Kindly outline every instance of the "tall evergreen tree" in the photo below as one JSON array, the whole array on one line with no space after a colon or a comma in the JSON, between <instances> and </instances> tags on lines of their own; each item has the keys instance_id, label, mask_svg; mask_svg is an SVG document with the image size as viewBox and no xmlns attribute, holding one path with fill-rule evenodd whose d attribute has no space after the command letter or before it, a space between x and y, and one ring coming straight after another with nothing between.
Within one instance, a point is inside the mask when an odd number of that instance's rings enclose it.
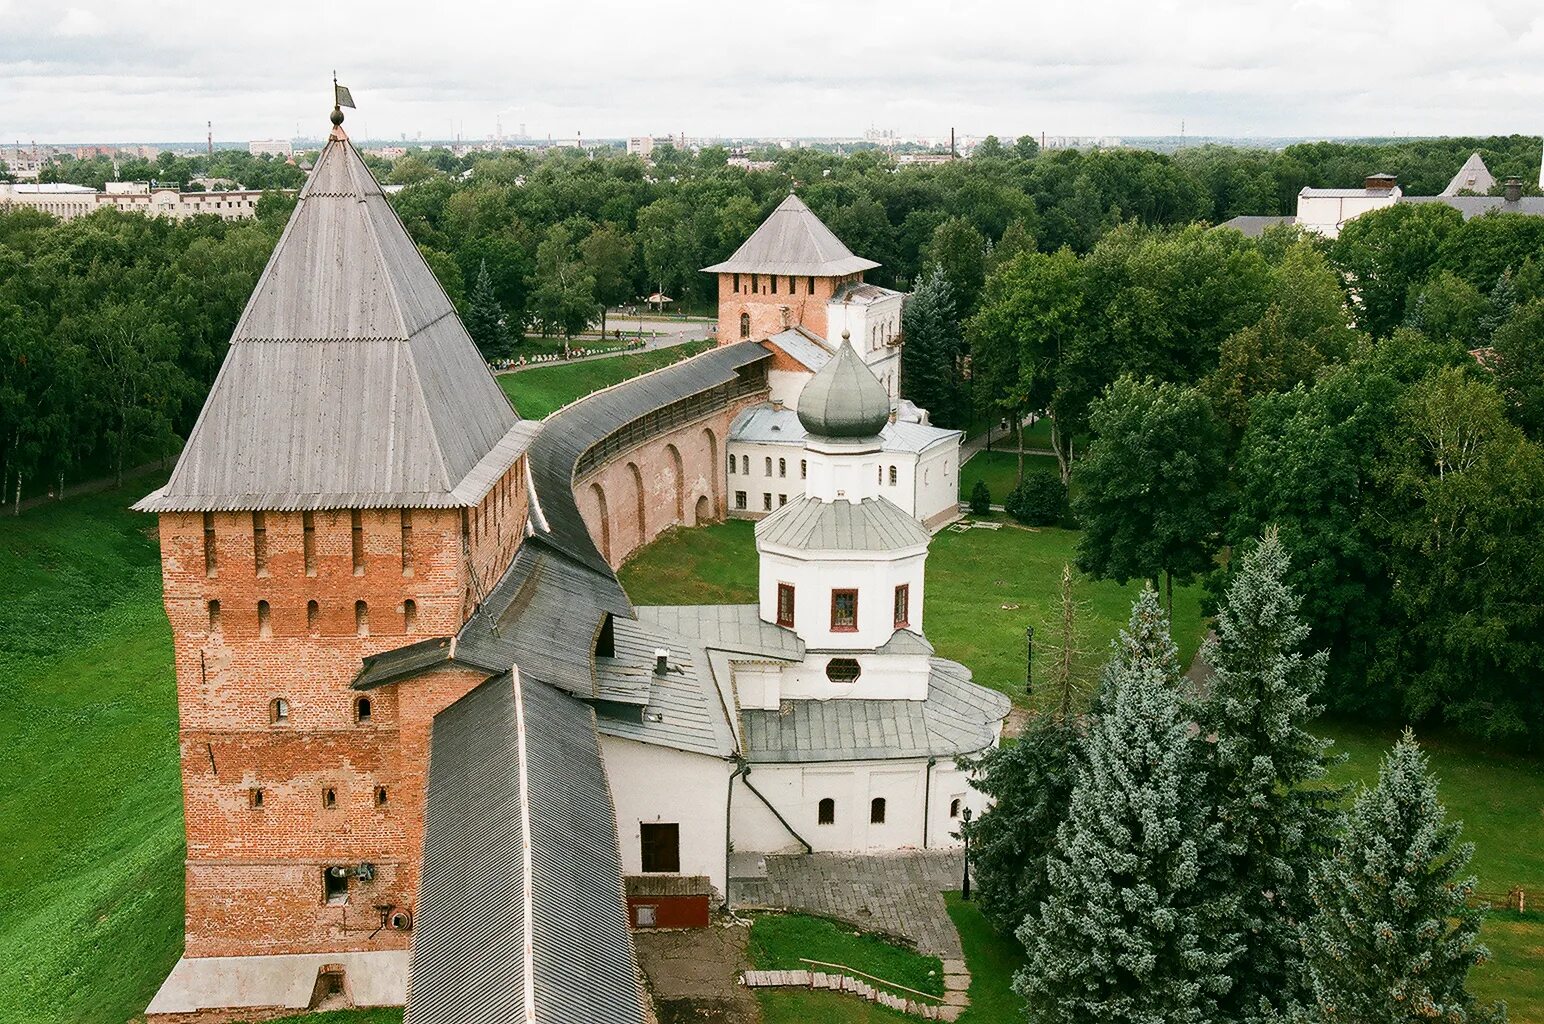
<instances>
[{"instance_id":1,"label":"tall evergreen tree","mask_svg":"<svg viewBox=\"0 0 1544 1024\"><path fill-rule=\"evenodd\" d=\"M1238 937L1227 930L1236 902L1218 887L1215 871L1221 844L1220 828L1205 803L1201 759L1180 705L1176 657L1158 596L1149 586L1137 600L1106 681L1105 712L1090 722L1068 812L1047 868L1050 896L1017 932L1027 951L1027 965L1015 976L1014 988L1026 999L1028 1018L1037 1024L1173 1024L1216 1021L1219 1002L1231 988L1230 965L1238 950Z\"/></svg>"},{"instance_id":2,"label":"tall evergreen tree","mask_svg":"<svg viewBox=\"0 0 1544 1024\"><path fill-rule=\"evenodd\" d=\"M503 311L497 299L485 259L480 263L479 272L467 301L467 311L464 321L465 327L485 359L499 358L508 354L510 343L509 335L505 325Z\"/></svg>"},{"instance_id":3,"label":"tall evergreen tree","mask_svg":"<svg viewBox=\"0 0 1544 1024\"><path fill-rule=\"evenodd\" d=\"M941 426L963 426L964 403L961 394L959 359L962 348L962 334L956 311L953 289L942 268L935 264L924 276L915 291L906 301L902 315L903 337L901 383L906 396L918 405L930 411L933 422Z\"/></svg>"},{"instance_id":4,"label":"tall evergreen tree","mask_svg":"<svg viewBox=\"0 0 1544 1024\"><path fill-rule=\"evenodd\" d=\"M1312 876L1311 893L1316 909L1304 936L1312 989L1320 1021L1353 1024L1407 1024L1436 1020L1460 1024L1475 1021L1505 1021L1503 1005L1479 1006L1465 987L1469 970L1488 959L1488 950L1478 942L1481 912L1467 904L1476 880L1465 874L1473 845L1460 842L1461 822L1448 821L1425 757L1409 729L1384 760L1376 786L1358 796L1339 846Z\"/></svg>"},{"instance_id":5,"label":"tall evergreen tree","mask_svg":"<svg viewBox=\"0 0 1544 1024\"><path fill-rule=\"evenodd\" d=\"M1313 702L1324 680L1327 652L1303 654L1309 631L1299 615L1299 597L1286 581L1290 561L1274 528L1242 558L1217 615L1214 632L1202 646L1202 659L1214 668L1207 695L1193 709L1202 736L1211 740L1210 777L1212 800L1228 840L1227 874L1231 890L1240 898L1238 925L1245 949L1234 970L1236 983L1226 1002L1233 1020L1265 1021L1304 1001L1301 926L1311 909L1306 887L1312 866L1331 848L1337 826L1338 790L1322 785L1329 744L1308 732L1306 726L1321 710Z\"/></svg>"}]
</instances>

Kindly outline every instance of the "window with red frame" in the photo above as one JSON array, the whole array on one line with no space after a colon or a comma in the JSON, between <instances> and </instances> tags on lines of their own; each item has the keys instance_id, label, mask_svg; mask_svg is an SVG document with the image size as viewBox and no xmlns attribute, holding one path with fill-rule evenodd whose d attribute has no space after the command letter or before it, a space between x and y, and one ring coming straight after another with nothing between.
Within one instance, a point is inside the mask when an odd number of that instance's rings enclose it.
<instances>
[{"instance_id":1,"label":"window with red frame","mask_svg":"<svg viewBox=\"0 0 1544 1024\"><path fill-rule=\"evenodd\" d=\"M894 594L894 624L897 628L909 626L909 584L903 584L895 587Z\"/></svg>"},{"instance_id":2,"label":"window with red frame","mask_svg":"<svg viewBox=\"0 0 1544 1024\"><path fill-rule=\"evenodd\" d=\"M858 592L854 589L832 590L831 611L831 630L836 631L857 631L857 604Z\"/></svg>"},{"instance_id":3,"label":"window with red frame","mask_svg":"<svg viewBox=\"0 0 1544 1024\"><path fill-rule=\"evenodd\" d=\"M794 624L794 607L795 589L793 585L779 582L777 596L777 610L776 625L792 628Z\"/></svg>"}]
</instances>

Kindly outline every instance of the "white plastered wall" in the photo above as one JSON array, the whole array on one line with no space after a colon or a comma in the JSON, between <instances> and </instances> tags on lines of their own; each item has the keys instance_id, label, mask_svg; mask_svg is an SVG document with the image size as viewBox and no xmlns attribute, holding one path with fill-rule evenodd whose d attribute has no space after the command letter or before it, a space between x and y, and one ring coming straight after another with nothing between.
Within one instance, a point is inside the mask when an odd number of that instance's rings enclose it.
<instances>
[{"instance_id":1,"label":"white plastered wall","mask_svg":"<svg viewBox=\"0 0 1544 1024\"><path fill-rule=\"evenodd\" d=\"M679 827L680 874L708 876L718 893L725 892L725 817L728 779L735 766L722 759L602 734L601 745L616 813L623 874L638 874L642 871L640 822L678 823Z\"/></svg>"}]
</instances>

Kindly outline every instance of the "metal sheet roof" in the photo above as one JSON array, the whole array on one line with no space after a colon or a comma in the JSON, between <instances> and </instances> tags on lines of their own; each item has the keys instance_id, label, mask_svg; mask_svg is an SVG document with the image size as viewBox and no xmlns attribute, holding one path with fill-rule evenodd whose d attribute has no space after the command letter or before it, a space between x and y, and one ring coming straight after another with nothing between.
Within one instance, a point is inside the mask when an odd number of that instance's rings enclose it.
<instances>
[{"instance_id":1,"label":"metal sheet roof","mask_svg":"<svg viewBox=\"0 0 1544 1024\"><path fill-rule=\"evenodd\" d=\"M1516 202L1508 202L1504 196L1406 196L1401 199L1400 203L1440 203L1458 210L1465 220L1492 212L1544 216L1544 196L1523 196Z\"/></svg>"},{"instance_id":2,"label":"metal sheet roof","mask_svg":"<svg viewBox=\"0 0 1544 1024\"><path fill-rule=\"evenodd\" d=\"M1269 228L1281 225L1294 225L1297 219L1293 216L1241 215L1221 223L1218 227L1236 229L1247 237L1258 238Z\"/></svg>"},{"instance_id":3,"label":"metal sheet roof","mask_svg":"<svg viewBox=\"0 0 1544 1024\"><path fill-rule=\"evenodd\" d=\"M926 546L930 538L929 532L912 517L884 497L871 497L855 503L844 500L826 502L804 495L788 503L757 524L755 530L758 546L769 546L808 551L857 552L886 552Z\"/></svg>"},{"instance_id":4,"label":"metal sheet roof","mask_svg":"<svg viewBox=\"0 0 1544 1024\"><path fill-rule=\"evenodd\" d=\"M409 980L406 1019L411 1024L499 1024L516 1020L572 1024L631 1024L645 1019L637 963L627 925L614 811L590 708L540 683L506 674L494 677L436 716L431 737L421 879Z\"/></svg>"},{"instance_id":5,"label":"metal sheet roof","mask_svg":"<svg viewBox=\"0 0 1544 1024\"><path fill-rule=\"evenodd\" d=\"M813 372L821 369L833 358L834 354L826 342L807 329L796 326L773 335L765 340Z\"/></svg>"},{"instance_id":6,"label":"metal sheet roof","mask_svg":"<svg viewBox=\"0 0 1544 1024\"><path fill-rule=\"evenodd\" d=\"M844 283L834 291L832 301L862 305L869 305L882 300L898 297L904 297L905 293L866 282L849 281Z\"/></svg>"},{"instance_id":7,"label":"metal sheet roof","mask_svg":"<svg viewBox=\"0 0 1544 1024\"><path fill-rule=\"evenodd\" d=\"M167 485L136 506L148 511L466 506L482 499L469 475L482 466L475 483L491 483L519 451L506 442L518 420L432 273L351 143L338 132L327 143L235 329L224 363ZM497 467L482 465L495 449L505 461Z\"/></svg>"},{"instance_id":8,"label":"metal sheet roof","mask_svg":"<svg viewBox=\"0 0 1544 1024\"><path fill-rule=\"evenodd\" d=\"M740 715L746 756L751 762L774 763L894 759L931 756L946 757L977 751L993 743L996 725L1012 707L1006 695L972 683L968 668L937 657L930 662L932 668L927 699L920 701L868 699L789 700L778 710L741 710Z\"/></svg>"},{"instance_id":9,"label":"metal sheet roof","mask_svg":"<svg viewBox=\"0 0 1544 1024\"><path fill-rule=\"evenodd\" d=\"M804 656L805 645L795 631L761 620L757 604L733 605L648 606L636 608L638 620L682 637L697 641L706 648L756 656L794 660Z\"/></svg>"},{"instance_id":10,"label":"metal sheet roof","mask_svg":"<svg viewBox=\"0 0 1544 1024\"><path fill-rule=\"evenodd\" d=\"M878 267L879 263L856 256L796 195L790 194L737 250L728 260L702 269L709 273L758 273L803 276L842 276Z\"/></svg>"},{"instance_id":11,"label":"metal sheet roof","mask_svg":"<svg viewBox=\"0 0 1544 1024\"><path fill-rule=\"evenodd\" d=\"M707 652L682 637L638 620L619 620L615 622L616 659L636 665L653 666L655 649L669 649L668 670L662 677L650 671L649 698L639 721L602 716L597 718L597 728L602 734L724 758L736 751L736 741L729 719L730 713L709 666Z\"/></svg>"},{"instance_id":12,"label":"metal sheet roof","mask_svg":"<svg viewBox=\"0 0 1544 1024\"><path fill-rule=\"evenodd\" d=\"M1441 193L1440 196L1455 196L1461 191L1469 191L1483 195L1498 183L1487 167L1480 153L1477 151L1472 153Z\"/></svg>"}]
</instances>

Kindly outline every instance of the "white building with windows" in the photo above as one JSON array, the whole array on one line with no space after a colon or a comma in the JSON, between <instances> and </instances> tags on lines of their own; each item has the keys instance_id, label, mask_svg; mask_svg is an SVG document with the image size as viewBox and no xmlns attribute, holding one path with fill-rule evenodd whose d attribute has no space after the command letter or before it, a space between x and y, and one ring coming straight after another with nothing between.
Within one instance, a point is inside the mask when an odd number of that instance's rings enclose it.
<instances>
[{"instance_id":1,"label":"white building with windows","mask_svg":"<svg viewBox=\"0 0 1544 1024\"><path fill-rule=\"evenodd\" d=\"M759 574L757 605L638 607L636 620L615 619L610 655L597 659L597 671L607 687L648 687L648 705L636 721L598 719L617 815L624 873L706 875L721 892L731 874L730 850L738 856L799 851L871 851L954 846L960 813L986 804L954 759L995 746L1011 702L1003 695L975 684L965 666L937 657L924 632L925 567L931 535L893 496L905 496L889 484L889 395L852 345L844 345L803 390L798 443L780 445L770 458L801 474L787 500L756 525ZM647 662L652 651L653 673L622 667Z\"/></svg>"}]
</instances>

